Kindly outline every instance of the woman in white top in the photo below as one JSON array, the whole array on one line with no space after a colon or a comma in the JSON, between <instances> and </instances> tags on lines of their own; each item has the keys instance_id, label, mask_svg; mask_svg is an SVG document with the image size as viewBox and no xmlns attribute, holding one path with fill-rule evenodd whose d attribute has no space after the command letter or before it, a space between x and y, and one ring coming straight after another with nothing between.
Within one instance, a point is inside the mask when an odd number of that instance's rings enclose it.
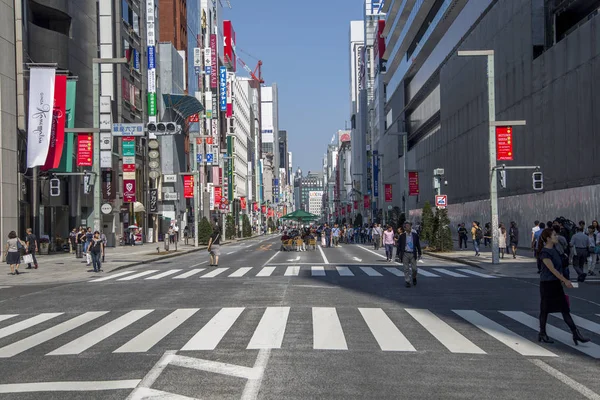
<instances>
[{"instance_id":1,"label":"woman in white top","mask_svg":"<svg viewBox=\"0 0 600 400\"><path fill-rule=\"evenodd\" d=\"M499 241L499 248L501 255L501 257L503 260L507 245L506 242L507 236L507 232L505 227L504 224L500 224L499 229L498 227Z\"/></svg>"},{"instance_id":2,"label":"woman in white top","mask_svg":"<svg viewBox=\"0 0 600 400\"><path fill-rule=\"evenodd\" d=\"M10 275L19 275L18 269L20 264L20 260L21 256L20 249L24 248L23 242L18 238L15 231L11 231L8 235L8 239L6 243L5 250L5 259L11 270Z\"/></svg>"}]
</instances>

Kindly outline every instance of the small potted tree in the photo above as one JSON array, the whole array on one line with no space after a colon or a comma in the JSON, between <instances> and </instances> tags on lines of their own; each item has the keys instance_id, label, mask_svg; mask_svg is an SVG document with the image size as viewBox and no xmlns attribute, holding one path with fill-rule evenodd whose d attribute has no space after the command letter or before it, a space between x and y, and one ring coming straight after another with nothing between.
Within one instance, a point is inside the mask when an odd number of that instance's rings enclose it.
<instances>
[{"instance_id":1,"label":"small potted tree","mask_svg":"<svg viewBox=\"0 0 600 400\"><path fill-rule=\"evenodd\" d=\"M44 235L40 237L39 242L39 246L40 254L44 255L48 255L49 251L49 247L50 241L48 236L46 235Z\"/></svg>"}]
</instances>

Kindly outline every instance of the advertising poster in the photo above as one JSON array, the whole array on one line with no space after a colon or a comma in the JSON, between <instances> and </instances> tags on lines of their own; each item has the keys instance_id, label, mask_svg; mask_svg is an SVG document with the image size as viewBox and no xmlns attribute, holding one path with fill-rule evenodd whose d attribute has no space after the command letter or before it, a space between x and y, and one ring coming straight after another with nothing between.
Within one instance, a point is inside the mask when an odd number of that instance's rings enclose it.
<instances>
[{"instance_id":1,"label":"advertising poster","mask_svg":"<svg viewBox=\"0 0 600 400\"><path fill-rule=\"evenodd\" d=\"M77 166L93 166L93 134L78 134L77 139Z\"/></svg>"}]
</instances>

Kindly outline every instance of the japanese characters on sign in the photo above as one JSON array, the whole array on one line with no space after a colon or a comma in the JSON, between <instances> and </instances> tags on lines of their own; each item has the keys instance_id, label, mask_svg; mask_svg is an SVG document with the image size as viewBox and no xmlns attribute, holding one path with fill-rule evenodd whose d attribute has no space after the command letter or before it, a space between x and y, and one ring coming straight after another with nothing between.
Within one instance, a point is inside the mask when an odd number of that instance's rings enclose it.
<instances>
[{"instance_id":1,"label":"japanese characters on sign","mask_svg":"<svg viewBox=\"0 0 600 400\"><path fill-rule=\"evenodd\" d=\"M419 194L419 183L418 172L414 171L412 172L408 172L408 178L409 196L418 196Z\"/></svg>"},{"instance_id":2,"label":"japanese characters on sign","mask_svg":"<svg viewBox=\"0 0 600 400\"><path fill-rule=\"evenodd\" d=\"M512 130L512 126L500 126L496 128L496 139L497 161L513 161L513 149Z\"/></svg>"},{"instance_id":3,"label":"japanese characters on sign","mask_svg":"<svg viewBox=\"0 0 600 400\"><path fill-rule=\"evenodd\" d=\"M384 188L385 202L392 202L392 185L390 184L384 184Z\"/></svg>"},{"instance_id":4,"label":"japanese characters on sign","mask_svg":"<svg viewBox=\"0 0 600 400\"><path fill-rule=\"evenodd\" d=\"M184 175L183 179L184 189L184 198L193 198L194 196L194 176L192 175Z\"/></svg>"},{"instance_id":5,"label":"japanese characters on sign","mask_svg":"<svg viewBox=\"0 0 600 400\"><path fill-rule=\"evenodd\" d=\"M78 134L77 139L77 166L93 166L93 134Z\"/></svg>"}]
</instances>

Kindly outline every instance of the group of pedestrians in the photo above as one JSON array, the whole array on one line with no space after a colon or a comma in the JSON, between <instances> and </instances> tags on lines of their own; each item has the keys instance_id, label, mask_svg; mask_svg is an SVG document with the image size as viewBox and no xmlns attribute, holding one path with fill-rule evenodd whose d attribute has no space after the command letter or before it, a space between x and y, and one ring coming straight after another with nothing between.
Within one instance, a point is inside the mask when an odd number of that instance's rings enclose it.
<instances>
[{"instance_id":1,"label":"group of pedestrians","mask_svg":"<svg viewBox=\"0 0 600 400\"><path fill-rule=\"evenodd\" d=\"M9 232L7 241L5 246L4 257L7 263L10 267L10 275L20 275L19 268L21 263L27 263L28 265L27 269L38 269L38 264L36 254L38 251L38 240L35 234L33 234L32 229L28 228L26 231L26 235L25 240L21 240L18 236L15 231Z\"/></svg>"},{"instance_id":2,"label":"group of pedestrians","mask_svg":"<svg viewBox=\"0 0 600 400\"><path fill-rule=\"evenodd\" d=\"M81 243L86 259L86 266L93 266L93 272L103 272L101 266L105 259L105 248L107 244L107 238L105 234L98 231L92 232L92 227L85 228L81 225L78 229L74 227L70 234L70 250L71 254L77 253L77 245Z\"/></svg>"},{"instance_id":3,"label":"group of pedestrians","mask_svg":"<svg viewBox=\"0 0 600 400\"><path fill-rule=\"evenodd\" d=\"M404 267L405 286L409 288L417 285L417 274L418 270L417 261L421 258L422 254L419 235L416 231L412 229L412 223L407 221L403 227L399 227L396 233L394 233L393 227L388 225L386 230L382 234L383 242L385 249L387 262L393 262L393 250L396 246L396 258Z\"/></svg>"}]
</instances>

